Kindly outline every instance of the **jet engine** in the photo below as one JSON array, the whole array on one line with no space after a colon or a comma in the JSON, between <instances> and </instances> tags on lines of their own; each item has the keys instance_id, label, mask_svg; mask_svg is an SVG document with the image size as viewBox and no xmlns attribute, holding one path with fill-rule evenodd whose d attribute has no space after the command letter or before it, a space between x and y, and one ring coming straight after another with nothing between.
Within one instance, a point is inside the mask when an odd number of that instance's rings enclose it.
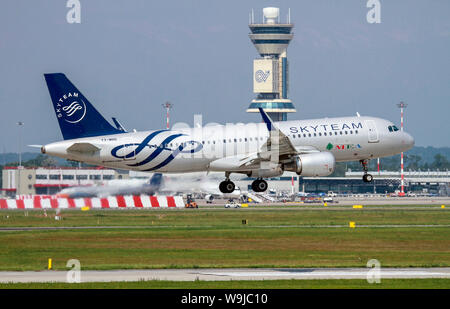
<instances>
[{"instance_id":1,"label":"jet engine","mask_svg":"<svg viewBox=\"0 0 450 309\"><path fill-rule=\"evenodd\" d=\"M319 152L317 153L303 154L294 157L292 162L283 165L284 171L291 171L296 173L302 176L327 176L333 173L335 169L335 158L333 154L329 152Z\"/></svg>"},{"instance_id":2,"label":"jet engine","mask_svg":"<svg viewBox=\"0 0 450 309\"><path fill-rule=\"evenodd\" d=\"M204 200L205 198L206 203L212 203L214 199L214 196L210 194L206 194L208 195L205 195Z\"/></svg>"}]
</instances>

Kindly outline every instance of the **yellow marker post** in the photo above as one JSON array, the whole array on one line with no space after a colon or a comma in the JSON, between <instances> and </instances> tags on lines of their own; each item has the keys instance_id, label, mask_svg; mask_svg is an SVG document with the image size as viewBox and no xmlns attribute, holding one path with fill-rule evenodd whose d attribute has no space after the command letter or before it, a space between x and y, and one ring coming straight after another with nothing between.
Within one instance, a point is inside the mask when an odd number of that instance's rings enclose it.
<instances>
[{"instance_id":1,"label":"yellow marker post","mask_svg":"<svg viewBox=\"0 0 450 309\"><path fill-rule=\"evenodd\" d=\"M249 220L246 219L242 220L242 224L245 225L249 224L248 223L248 221Z\"/></svg>"},{"instance_id":2,"label":"yellow marker post","mask_svg":"<svg viewBox=\"0 0 450 309\"><path fill-rule=\"evenodd\" d=\"M445 209L445 205L441 205L441 208L444 209Z\"/></svg>"},{"instance_id":3,"label":"yellow marker post","mask_svg":"<svg viewBox=\"0 0 450 309\"><path fill-rule=\"evenodd\" d=\"M90 209L90 207L86 206L84 207L83 208L82 206L81 211L89 211Z\"/></svg>"},{"instance_id":4,"label":"yellow marker post","mask_svg":"<svg viewBox=\"0 0 450 309\"><path fill-rule=\"evenodd\" d=\"M50 257L48 260L48 270L51 270L52 268L52 260Z\"/></svg>"},{"instance_id":5,"label":"yellow marker post","mask_svg":"<svg viewBox=\"0 0 450 309\"><path fill-rule=\"evenodd\" d=\"M327 207L327 203L325 201L324 206L325 207Z\"/></svg>"},{"instance_id":6,"label":"yellow marker post","mask_svg":"<svg viewBox=\"0 0 450 309\"><path fill-rule=\"evenodd\" d=\"M356 226L355 227L355 222L349 222L349 227L351 228L355 228Z\"/></svg>"},{"instance_id":7,"label":"yellow marker post","mask_svg":"<svg viewBox=\"0 0 450 309\"><path fill-rule=\"evenodd\" d=\"M241 204L241 207L248 207L248 204L244 203L245 204Z\"/></svg>"},{"instance_id":8,"label":"yellow marker post","mask_svg":"<svg viewBox=\"0 0 450 309\"><path fill-rule=\"evenodd\" d=\"M362 209L363 207L363 205L353 205L353 208L356 209Z\"/></svg>"}]
</instances>

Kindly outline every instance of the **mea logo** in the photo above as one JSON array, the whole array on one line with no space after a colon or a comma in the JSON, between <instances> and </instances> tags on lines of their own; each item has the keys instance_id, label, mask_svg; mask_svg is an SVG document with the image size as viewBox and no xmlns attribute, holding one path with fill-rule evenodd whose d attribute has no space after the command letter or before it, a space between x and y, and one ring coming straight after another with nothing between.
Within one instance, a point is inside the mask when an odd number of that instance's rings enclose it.
<instances>
[{"instance_id":1,"label":"mea logo","mask_svg":"<svg viewBox=\"0 0 450 309\"><path fill-rule=\"evenodd\" d=\"M255 78L256 82L261 83L266 81L270 74L270 71L268 70L264 72L263 70L259 70L255 72Z\"/></svg>"},{"instance_id":2,"label":"mea logo","mask_svg":"<svg viewBox=\"0 0 450 309\"><path fill-rule=\"evenodd\" d=\"M66 122L74 124L79 122L85 117L86 113L86 106L83 100L79 96L79 94L75 92L71 93L69 92L68 94L64 94L57 102L56 107L56 113L58 118L63 118Z\"/></svg>"}]
</instances>

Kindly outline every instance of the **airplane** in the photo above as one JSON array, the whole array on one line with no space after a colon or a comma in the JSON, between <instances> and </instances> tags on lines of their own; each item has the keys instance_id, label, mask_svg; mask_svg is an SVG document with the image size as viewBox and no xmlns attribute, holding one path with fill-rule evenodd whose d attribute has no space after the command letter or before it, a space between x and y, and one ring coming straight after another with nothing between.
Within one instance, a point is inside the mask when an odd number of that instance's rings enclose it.
<instances>
[{"instance_id":1,"label":"airplane","mask_svg":"<svg viewBox=\"0 0 450 309\"><path fill-rule=\"evenodd\" d=\"M156 173L149 179L120 179L110 180L99 185L83 186L74 186L62 189L57 195L59 197L74 198L97 197L101 198L109 196L122 195L138 195L142 194L153 195L159 191L163 183L163 177L161 173Z\"/></svg>"},{"instance_id":2,"label":"airplane","mask_svg":"<svg viewBox=\"0 0 450 309\"><path fill-rule=\"evenodd\" d=\"M368 173L368 163L370 159L394 155L408 150L414 146L414 140L411 135L397 128L391 121L379 118L358 115L351 117L327 118L274 122L262 108L259 109L263 122L259 123L216 125L209 125L191 128L165 129L137 132L128 132L115 120L115 128L103 117L87 99L69 80L63 73L44 74L56 115L64 140L47 144L41 147L42 153L70 160L119 169L164 173L221 172L225 173L225 179L219 185L219 190L223 193L232 193L235 189L235 184L230 179L231 173L240 173L257 179L252 182L252 189L256 192L265 192L268 186L264 178L277 177L286 172L293 172L302 176L327 176L334 173L336 162L359 161L364 171L363 182L373 182L373 176Z\"/></svg>"}]
</instances>

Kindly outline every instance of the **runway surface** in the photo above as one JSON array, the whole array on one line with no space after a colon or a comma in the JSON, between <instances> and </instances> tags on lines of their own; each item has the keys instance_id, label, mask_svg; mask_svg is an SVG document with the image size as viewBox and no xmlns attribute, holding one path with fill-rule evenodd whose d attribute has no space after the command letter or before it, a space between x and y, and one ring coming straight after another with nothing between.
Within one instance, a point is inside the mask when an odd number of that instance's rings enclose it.
<instances>
[{"instance_id":1,"label":"runway surface","mask_svg":"<svg viewBox=\"0 0 450 309\"><path fill-rule=\"evenodd\" d=\"M341 268L335 269L312 268L308 269L185 269L151 270L122 270L100 271L81 271L80 276L80 282L102 282L125 281L153 280L174 281L192 281L196 280L213 281L246 280L268 280L291 279L361 279L374 278L377 270L370 268ZM391 279L446 278L450 278L450 268L380 268L379 273L381 280L391 278ZM7 283L52 282L67 282L67 277L70 273L63 271L47 271L33 272L27 271L25 272L0 272L0 283Z\"/></svg>"}]
</instances>

